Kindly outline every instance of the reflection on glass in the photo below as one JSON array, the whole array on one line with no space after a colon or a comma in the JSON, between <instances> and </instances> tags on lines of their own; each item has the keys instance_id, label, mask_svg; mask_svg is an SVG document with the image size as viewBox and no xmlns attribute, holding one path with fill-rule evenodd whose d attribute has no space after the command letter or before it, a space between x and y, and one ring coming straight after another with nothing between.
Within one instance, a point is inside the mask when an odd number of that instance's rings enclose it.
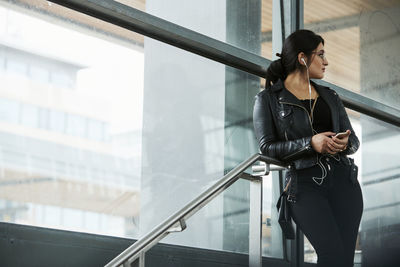
<instances>
[{"instance_id":1,"label":"reflection on glass","mask_svg":"<svg viewBox=\"0 0 400 267\"><path fill-rule=\"evenodd\" d=\"M23 106L22 104L21 117L21 124L25 125L23 126L34 127L38 127L38 108L32 105L28 104L24 104Z\"/></svg>"},{"instance_id":2,"label":"reflection on glass","mask_svg":"<svg viewBox=\"0 0 400 267\"><path fill-rule=\"evenodd\" d=\"M142 111L140 102L143 89L143 74L138 70L143 69L143 54L140 46L128 47L115 39L111 42L104 32L100 35L94 30L93 35L79 27L73 27L74 19L101 27L105 25L77 13L70 18L68 24L55 13L72 14L47 1L31 1L26 6L16 9L0 5L0 79L2 85L0 89L0 191L1 221L111 235L137 237L138 227L130 222L139 216L140 206L140 152ZM43 8L53 14L44 19ZM24 14L24 9L31 5L35 7ZM135 138L133 143L124 141ZM121 34L121 29L116 34Z\"/></svg>"},{"instance_id":3,"label":"reflection on glass","mask_svg":"<svg viewBox=\"0 0 400 267\"><path fill-rule=\"evenodd\" d=\"M260 55L269 59L273 58L272 57L272 0L246 1L220 1L208 0L200 2L180 0L171 0L167 1L159 0L116 0L120 3L148 13L219 40ZM261 50L257 49L261 44Z\"/></svg>"},{"instance_id":4,"label":"reflection on glass","mask_svg":"<svg viewBox=\"0 0 400 267\"><path fill-rule=\"evenodd\" d=\"M326 74L325 80L396 108L400 109L399 101L400 97L400 54L397 49L400 45L400 36L399 32L400 22L400 1L362 1L356 0L335 2L311 0L304 3L304 28L312 30L320 34L325 40L325 48L329 64Z\"/></svg>"},{"instance_id":5,"label":"reflection on glass","mask_svg":"<svg viewBox=\"0 0 400 267\"><path fill-rule=\"evenodd\" d=\"M364 209L356 245L354 263L369 266L397 266L400 261L399 254L392 248L399 245L399 240L400 210L399 206L400 200L397 193L400 186L398 179L400 176L400 170L398 164L400 145L400 130L396 127L357 113L356 112L347 110L351 117L351 122L361 142L360 150L354 155L356 163L359 167L359 174L358 178L363 192ZM316 262L317 256L314 249L306 237L305 240L304 256L306 262Z\"/></svg>"},{"instance_id":6,"label":"reflection on glass","mask_svg":"<svg viewBox=\"0 0 400 267\"><path fill-rule=\"evenodd\" d=\"M0 89L0 205L0 221L134 238L140 237L191 200L243 160L257 152L251 117L254 96L260 89L260 78L204 58L71 11L46 1L34 0L15 10L0 4L0 50L4 65L0 78L3 85ZM249 182L241 180L189 220L190 230L172 236L164 242L243 253L248 253L249 205ZM212 24L198 24L231 42L247 48L257 54L264 48L260 42L261 14L255 16L233 11L246 11L230 0L230 23L227 29L226 18L215 15L209 19L221 22L217 28ZM265 195L264 255L280 257L282 238L274 233L278 229L270 210L273 185L266 178ZM236 16L246 16L249 21L240 26ZM158 12L172 12L171 16L180 10L158 10ZM218 11L226 12L225 4L212 4L222 6ZM246 25L257 25L249 32ZM197 3L190 8L195 9L204 3ZM161 7L149 5L149 10ZM204 22L204 18L198 18L197 23ZM20 62L10 66L6 62ZM32 8L27 12L22 8Z\"/></svg>"},{"instance_id":7,"label":"reflection on glass","mask_svg":"<svg viewBox=\"0 0 400 267\"><path fill-rule=\"evenodd\" d=\"M364 167L362 171L362 187L365 201L359 241L360 245L360 258L362 258L362 264L366 266L397 266L400 262L400 257L398 250L400 243L399 235L400 233L400 197L398 193L400 186L400 168L399 164L400 152L400 132L399 128L376 120L366 116L361 116L361 122L363 129L363 138L362 161Z\"/></svg>"},{"instance_id":8,"label":"reflection on glass","mask_svg":"<svg viewBox=\"0 0 400 267\"><path fill-rule=\"evenodd\" d=\"M3 98L1 99L0 100L0 120L12 123L18 123L19 121L19 103L16 101L4 98Z\"/></svg>"},{"instance_id":9,"label":"reflection on glass","mask_svg":"<svg viewBox=\"0 0 400 267\"><path fill-rule=\"evenodd\" d=\"M399 109L400 89L400 54L397 49L400 45L400 35L398 30L400 26L400 3L396 1L361 1L355 0L344 2L331 2L325 1L311 0L304 3L304 28L310 29L322 35L325 40L325 48L329 64L326 75L325 80L383 103ZM367 266L397 266L400 260L397 256L393 256L389 247L380 244L392 242L393 237L398 235L398 227L399 223L397 191L392 191L399 188L394 177L398 176L398 133L398 129L367 117L361 116L353 112L352 123L358 125L360 135L362 129L361 148L356 157L357 164L362 167L359 172L359 179L362 186L364 201L364 212L360 228L360 234L356 244L355 262L361 262ZM305 261L316 262L315 251L305 238ZM399 243L393 241L392 246ZM384 232L388 234L381 235Z\"/></svg>"}]
</instances>

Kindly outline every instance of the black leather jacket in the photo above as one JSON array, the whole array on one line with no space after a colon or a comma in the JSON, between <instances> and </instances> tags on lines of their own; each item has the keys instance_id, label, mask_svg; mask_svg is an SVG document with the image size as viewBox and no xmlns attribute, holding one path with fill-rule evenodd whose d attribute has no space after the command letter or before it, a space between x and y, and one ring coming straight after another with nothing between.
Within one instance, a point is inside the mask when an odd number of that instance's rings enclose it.
<instances>
[{"instance_id":1,"label":"black leather jacket","mask_svg":"<svg viewBox=\"0 0 400 267\"><path fill-rule=\"evenodd\" d=\"M268 156L285 162L295 169L301 169L313 166L317 164L317 152L311 147L311 140L313 133L309 117L308 112L297 98L284 87L283 81L279 80L271 88L262 91L256 95L253 113L253 120L256 136L258 140L261 153ZM339 133L350 129L351 132L346 150L337 154L341 157L347 158L347 156L356 152L359 147L359 141L352 127L342 102L335 91L327 87L319 85L311 81L318 93L325 101L331 110L332 122L332 132Z\"/></svg>"}]
</instances>

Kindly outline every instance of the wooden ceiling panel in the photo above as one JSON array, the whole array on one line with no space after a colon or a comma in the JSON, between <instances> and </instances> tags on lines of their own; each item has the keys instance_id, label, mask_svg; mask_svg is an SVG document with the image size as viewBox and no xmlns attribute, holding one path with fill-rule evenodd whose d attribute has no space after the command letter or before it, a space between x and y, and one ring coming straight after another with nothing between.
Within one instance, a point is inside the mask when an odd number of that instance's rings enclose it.
<instances>
[{"instance_id":1,"label":"wooden ceiling panel","mask_svg":"<svg viewBox=\"0 0 400 267\"><path fill-rule=\"evenodd\" d=\"M116 0L114 1L119 2L125 5L138 9L142 11L145 11L145 8L146 0Z\"/></svg>"},{"instance_id":2,"label":"wooden ceiling panel","mask_svg":"<svg viewBox=\"0 0 400 267\"><path fill-rule=\"evenodd\" d=\"M363 12L375 10L379 10L383 8L392 7L400 4L398 0L337 0L333 1L319 0L304 0L304 24L313 23L325 20L344 17L353 15L357 15Z\"/></svg>"},{"instance_id":3,"label":"wooden ceiling panel","mask_svg":"<svg viewBox=\"0 0 400 267\"><path fill-rule=\"evenodd\" d=\"M329 65L327 68L324 80L354 91L359 92L360 90L360 34L359 27L352 27L349 28L328 32L321 34L325 41L325 48Z\"/></svg>"},{"instance_id":4,"label":"wooden ceiling panel","mask_svg":"<svg viewBox=\"0 0 400 267\"><path fill-rule=\"evenodd\" d=\"M272 0L263 0L262 3L262 13L261 18L261 31L263 32L267 32L272 31Z\"/></svg>"}]
</instances>

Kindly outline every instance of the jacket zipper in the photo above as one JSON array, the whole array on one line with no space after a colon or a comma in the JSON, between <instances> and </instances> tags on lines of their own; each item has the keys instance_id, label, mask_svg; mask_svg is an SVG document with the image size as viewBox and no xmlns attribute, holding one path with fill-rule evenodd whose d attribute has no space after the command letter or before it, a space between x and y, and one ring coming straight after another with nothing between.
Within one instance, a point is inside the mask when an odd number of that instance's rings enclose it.
<instances>
[{"instance_id":1,"label":"jacket zipper","mask_svg":"<svg viewBox=\"0 0 400 267\"><path fill-rule=\"evenodd\" d=\"M313 136L313 131L312 124L308 111L302 106L295 104L287 102L280 102L278 103L284 104L293 105L301 108L304 109L307 115L308 119L310 123L311 133ZM286 135L286 130L285 133Z\"/></svg>"},{"instance_id":2,"label":"jacket zipper","mask_svg":"<svg viewBox=\"0 0 400 267\"><path fill-rule=\"evenodd\" d=\"M282 160L287 161L289 157L290 158L296 156L297 154L301 154L304 150L308 150L308 147L304 147L299 150L287 156Z\"/></svg>"},{"instance_id":3,"label":"jacket zipper","mask_svg":"<svg viewBox=\"0 0 400 267\"><path fill-rule=\"evenodd\" d=\"M292 103L286 102L282 102L278 101L280 102L278 103L285 104L296 106L302 108L306 112L310 125L311 131L311 135L313 135L313 131L312 124L308 111L302 106ZM301 153L305 150L308 150L308 147L304 147L302 148L296 152L288 156L288 157L292 157L299 153ZM288 140L286 130L285 131L285 137L288 142ZM317 157L317 162L318 160L318 155Z\"/></svg>"}]
</instances>

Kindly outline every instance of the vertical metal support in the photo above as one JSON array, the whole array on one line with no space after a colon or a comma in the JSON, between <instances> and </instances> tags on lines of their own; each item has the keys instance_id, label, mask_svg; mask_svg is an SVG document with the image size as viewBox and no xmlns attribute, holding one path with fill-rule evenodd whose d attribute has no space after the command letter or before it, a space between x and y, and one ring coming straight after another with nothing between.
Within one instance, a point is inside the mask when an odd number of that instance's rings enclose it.
<instances>
[{"instance_id":1,"label":"vertical metal support","mask_svg":"<svg viewBox=\"0 0 400 267\"><path fill-rule=\"evenodd\" d=\"M279 52L280 53L282 49L284 39L296 30L304 28L304 0L273 0L273 25L272 34L273 51L272 60L276 59L275 53ZM291 267L303 266L304 260L304 240L302 232L296 226L296 239L291 241L290 242L290 257ZM286 239L282 236L284 248L284 258L288 257L287 253L288 249Z\"/></svg>"},{"instance_id":2,"label":"vertical metal support","mask_svg":"<svg viewBox=\"0 0 400 267\"><path fill-rule=\"evenodd\" d=\"M255 177L250 183L250 208L249 231L249 267L262 267L262 252L261 248L262 242L262 177Z\"/></svg>"},{"instance_id":3,"label":"vertical metal support","mask_svg":"<svg viewBox=\"0 0 400 267\"><path fill-rule=\"evenodd\" d=\"M145 252L143 252L140 254L139 261L139 267L145 267Z\"/></svg>"},{"instance_id":4,"label":"vertical metal support","mask_svg":"<svg viewBox=\"0 0 400 267\"><path fill-rule=\"evenodd\" d=\"M272 59L274 60L277 58L274 53L281 52L284 40L293 32L299 29L304 28L304 0L273 0L273 17L272 38L272 42L273 48Z\"/></svg>"},{"instance_id":5,"label":"vertical metal support","mask_svg":"<svg viewBox=\"0 0 400 267\"><path fill-rule=\"evenodd\" d=\"M297 17L298 25L299 29L304 29L304 0L297 0L297 8L296 6L297 12Z\"/></svg>"},{"instance_id":6,"label":"vertical metal support","mask_svg":"<svg viewBox=\"0 0 400 267\"><path fill-rule=\"evenodd\" d=\"M142 252L138 255L140 256L133 261L133 262L128 260L128 261L124 263L124 267L145 267L145 252Z\"/></svg>"},{"instance_id":7,"label":"vertical metal support","mask_svg":"<svg viewBox=\"0 0 400 267\"><path fill-rule=\"evenodd\" d=\"M282 21L284 17L283 14L283 5L281 4L281 0L273 0L272 24L272 59L274 60L278 58L275 54L281 52L285 35L284 33L285 27L284 29L284 24Z\"/></svg>"},{"instance_id":8,"label":"vertical metal support","mask_svg":"<svg viewBox=\"0 0 400 267\"><path fill-rule=\"evenodd\" d=\"M275 205L279 198L283 190L282 169L278 171L271 172L271 178L270 176L272 186L271 197L272 202L271 205L271 224L270 228L271 234L271 244L270 251L272 257L279 258L283 257L284 260L288 260L287 255L286 257L287 252L286 250L285 239L278 221L278 212Z\"/></svg>"}]
</instances>

